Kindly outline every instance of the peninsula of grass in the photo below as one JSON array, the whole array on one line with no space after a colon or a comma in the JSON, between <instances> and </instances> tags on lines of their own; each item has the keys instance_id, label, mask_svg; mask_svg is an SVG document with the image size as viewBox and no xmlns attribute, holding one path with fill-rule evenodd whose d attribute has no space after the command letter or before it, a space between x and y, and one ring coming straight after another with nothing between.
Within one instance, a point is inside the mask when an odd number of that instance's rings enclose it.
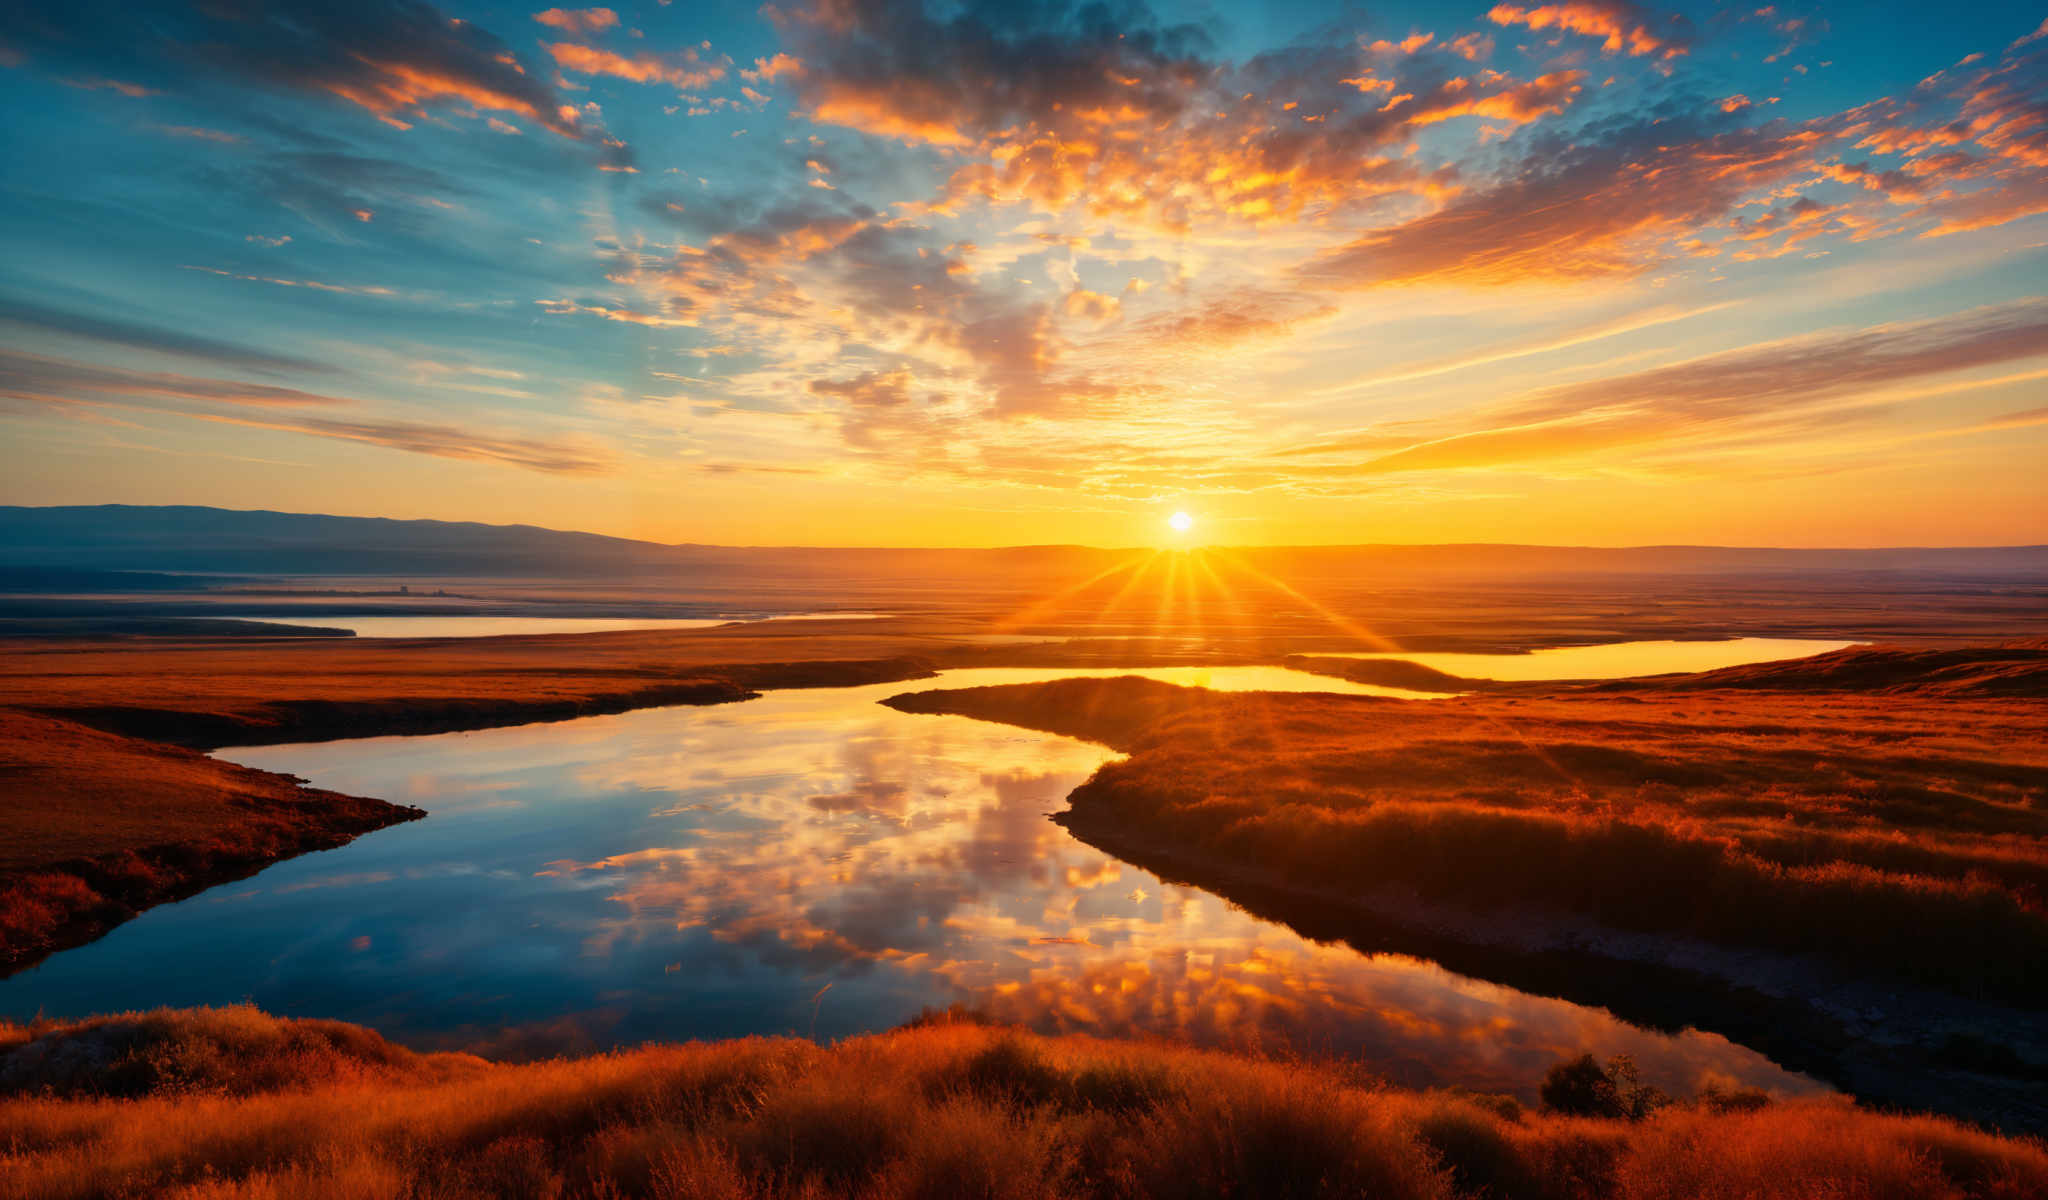
<instances>
[{"instance_id":1,"label":"peninsula of grass","mask_svg":"<svg viewBox=\"0 0 2048 1200\"><path fill-rule=\"evenodd\" d=\"M2034 1009L2048 1000L2048 647L2024 643L1944 652L1862 649L1787 663L1594 687L1554 686L1422 702L1306 693L1218 693L1126 677L907 694L886 702L904 711L961 714L1094 740L1126 753L1074 791L1062 820L1084 838L1117 849L1171 856L1180 873L1227 895L1243 879L1362 906L1394 893L1475 914L1560 914L1616 930L1808 956L1843 969Z\"/></svg>"}]
</instances>

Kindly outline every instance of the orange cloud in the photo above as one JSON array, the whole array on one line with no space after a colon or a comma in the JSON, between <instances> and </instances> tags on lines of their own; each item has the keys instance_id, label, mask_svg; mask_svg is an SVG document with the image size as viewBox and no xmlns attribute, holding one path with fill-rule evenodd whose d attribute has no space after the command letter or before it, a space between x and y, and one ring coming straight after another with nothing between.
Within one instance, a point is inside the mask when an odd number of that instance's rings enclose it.
<instances>
[{"instance_id":1,"label":"orange cloud","mask_svg":"<svg viewBox=\"0 0 2048 1200\"><path fill-rule=\"evenodd\" d=\"M1434 40L1434 33L1424 32L1411 35L1398 43L1382 39L1367 45L1367 51L1375 53L1395 53L1411 55L1416 53Z\"/></svg>"},{"instance_id":2,"label":"orange cloud","mask_svg":"<svg viewBox=\"0 0 2048 1200\"><path fill-rule=\"evenodd\" d=\"M1077 289L1068 293L1063 300L1062 308L1068 315L1092 322L1103 323L1116 320L1121 316L1121 304L1117 297L1082 289Z\"/></svg>"},{"instance_id":3,"label":"orange cloud","mask_svg":"<svg viewBox=\"0 0 2048 1200\"><path fill-rule=\"evenodd\" d=\"M1219 348L1264 336L1279 335L1298 325L1334 314L1334 306L1277 291L1240 291L1223 298L1211 300L1188 309L1154 315L1143 322L1139 329L1148 341L1164 345Z\"/></svg>"},{"instance_id":4,"label":"orange cloud","mask_svg":"<svg viewBox=\"0 0 2048 1200\"><path fill-rule=\"evenodd\" d=\"M1762 419L1787 422L1794 431L1808 432L1814 423L1865 419L1869 411L1851 408L1800 417L1797 408L1825 398L1865 391L1908 380L2048 355L2048 300L2034 299L1927 320L1800 336L1622 376L1545 390L1488 414L1491 427L1416 443L1362 464L1361 472L1468 469L1581 455L1663 440L1731 424ZM1321 453L1343 453L1342 443L1316 448Z\"/></svg>"},{"instance_id":5,"label":"orange cloud","mask_svg":"<svg viewBox=\"0 0 2048 1200\"><path fill-rule=\"evenodd\" d=\"M1562 112L1582 90L1585 73L1580 71L1560 71L1541 76L1534 80L1487 94L1464 78L1455 78L1446 83L1432 99L1424 102L1410 119L1418 126L1469 115L1525 123L1546 115Z\"/></svg>"},{"instance_id":6,"label":"orange cloud","mask_svg":"<svg viewBox=\"0 0 2048 1200\"><path fill-rule=\"evenodd\" d=\"M889 372L870 372L845 381L812 380L807 387L814 394L837 397L855 406L877 408L897 407L908 403L912 376L908 370L900 369Z\"/></svg>"},{"instance_id":7,"label":"orange cloud","mask_svg":"<svg viewBox=\"0 0 2048 1200\"><path fill-rule=\"evenodd\" d=\"M966 147L975 141L957 123L937 113L944 103L937 95L921 100L900 84L884 92L870 91L833 81L822 84L809 101L809 118L819 123L839 125L908 142L947 147Z\"/></svg>"},{"instance_id":8,"label":"orange cloud","mask_svg":"<svg viewBox=\"0 0 2048 1200\"><path fill-rule=\"evenodd\" d=\"M1885 194L1896 203L1925 200L1913 215L1928 222L1921 237L1938 237L1993 227L2048 211L2048 104L2040 99L2048 85L2048 49L2029 36L2013 43L1995 63L1971 55L1955 68L1932 75L1904 98L1868 104L1849 114L1848 135L1858 138L1856 147L1907 160L1894 169L1880 171L1862 164L1834 176Z\"/></svg>"},{"instance_id":9,"label":"orange cloud","mask_svg":"<svg viewBox=\"0 0 2048 1200\"><path fill-rule=\"evenodd\" d=\"M1650 15L1627 0L1567 0L1563 3L1535 5L1498 4L1487 13L1490 20L1499 25L1521 24L1538 31L1554 28L1603 39L1603 49L1609 53L1625 51L1632 55L1670 59L1687 53L1683 35L1663 35L1653 29ZM1666 20L1666 26L1677 26L1676 20Z\"/></svg>"},{"instance_id":10,"label":"orange cloud","mask_svg":"<svg viewBox=\"0 0 2048 1200\"><path fill-rule=\"evenodd\" d=\"M612 9L601 7L573 10L558 7L535 13L533 17L535 21L567 33L586 34L598 33L616 27L619 23L618 15Z\"/></svg>"},{"instance_id":11,"label":"orange cloud","mask_svg":"<svg viewBox=\"0 0 2048 1200\"><path fill-rule=\"evenodd\" d=\"M727 67L722 63L704 61L695 47L667 57L644 53L630 57L575 43L545 43L544 47L563 68L584 74L605 75L641 83L666 83L684 91L703 88L725 76Z\"/></svg>"},{"instance_id":12,"label":"orange cloud","mask_svg":"<svg viewBox=\"0 0 2048 1200\"><path fill-rule=\"evenodd\" d=\"M1397 149L1423 124L1467 112L1524 120L1562 109L1577 92L1576 78L1560 73L1526 85L1489 71L1478 81L1445 82L1439 63L1456 53L1430 50L1426 35L1409 38L1398 68L1419 78L1390 104L1368 96L1408 81L1359 74L1356 52L1342 46L1233 66L1164 54L1152 33L1103 40L1065 29L1030 35L918 15L885 21L864 10L830 7L774 14L804 64L797 95L812 120L958 152L967 160L923 212L954 213L964 202L1024 202L1049 212L1077 206L1106 219L1137 221L1178 232L1215 219L1264 224L1337 216L1399 192L1442 197L1450 179L1400 157Z\"/></svg>"},{"instance_id":13,"label":"orange cloud","mask_svg":"<svg viewBox=\"0 0 2048 1200\"><path fill-rule=\"evenodd\" d=\"M1926 181L1913 173L1903 170L1875 171L1865 162L1856 164L1842 163L1831 164L1823 168L1826 176L1835 181L1854 185L1882 194L1893 203L1917 202L1926 198L1929 192Z\"/></svg>"},{"instance_id":14,"label":"orange cloud","mask_svg":"<svg viewBox=\"0 0 2048 1200\"><path fill-rule=\"evenodd\" d=\"M1518 174L1488 189L1467 193L1430 215L1369 234L1303 267L1303 278L1342 286L1426 282L1486 286L1640 273L1678 253L1671 243L1724 215L1752 193L1814 169L1813 154L1828 136L1814 129L1746 130L1685 139L1666 123L1639 127L1616 135L1609 143L1541 153Z\"/></svg>"},{"instance_id":15,"label":"orange cloud","mask_svg":"<svg viewBox=\"0 0 2048 1200\"><path fill-rule=\"evenodd\" d=\"M450 99L463 100L478 109L519 113L550 129L571 137L579 134L570 110L554 110L537 103L533 97L514 93L470 76L439 71L432 67L405 62L363 60L364 71L350 77L329 79L324 85L328 91L375 114L387 124L405 130L411 124L400 116L432 102Z\"/></svg>"},{"instance_id":16,"label":"orange cloud","mask_svg":"<svg viewBox=\"0 0 2048 1200\"><path fill-rule=\"evenodd\" d=\"M756 58L754 67L741 69L742 77L754 82L773 81L781 78L801 76L805 70L804 64L798 59L786 53L779 52L769 58Z\"/></svg>"}]
</instances>

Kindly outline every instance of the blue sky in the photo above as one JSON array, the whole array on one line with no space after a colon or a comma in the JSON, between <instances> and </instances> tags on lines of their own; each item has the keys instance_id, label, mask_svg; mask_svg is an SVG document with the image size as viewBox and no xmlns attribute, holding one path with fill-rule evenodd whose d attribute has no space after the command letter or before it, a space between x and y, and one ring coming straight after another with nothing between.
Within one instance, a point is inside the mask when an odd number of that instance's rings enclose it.
<instances>
[{"instance_id":1,"label":"blue sky","mask_svg":"<svg viewBox=\"0 0 2048 1200\"><path fill-rule=\"evenodd\" d=\"M0 413L7 503L167 502L529 522L677 541L932 544L1153 540L1163 514L1186 508L1213 540L1857 544L2044 541L2048 331L2048 43L2039 6L1518 4L947 5L861 0L775 6L158 3L19 6L0 22L0 99L10 112L0 183Z\"/></svg>"}]
</instances>

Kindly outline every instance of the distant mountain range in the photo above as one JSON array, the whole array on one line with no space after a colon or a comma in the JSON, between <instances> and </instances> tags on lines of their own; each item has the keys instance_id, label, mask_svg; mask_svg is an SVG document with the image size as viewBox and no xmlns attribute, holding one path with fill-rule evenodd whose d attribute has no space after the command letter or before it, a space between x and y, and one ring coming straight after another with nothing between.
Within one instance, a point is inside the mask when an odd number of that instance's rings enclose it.
<instances>
[{"instance_id":1,"label":"distant mountain range","mask_svg":"<svg viewBox=\"0 0 2048 1200\"><path fill-rule=\"evenodd\" d=\"M528 526L228 510L208 507L103 505L63 507L0 506L0 585L97 587L105 572L269 576L658 580L735 573L813 582L836 575L945 579L1100 570L1147 550L1059 546L932 550L671 545ZM1804 575L1819 572L1875 572L1980 577L2048 578L2048 546L1975 548L1805 549L1674 546L1599 548L1466 544L1251 548L1231 552L1268 571L1356 577L1451 573L1463 576L1626 574ZM175 579L159 578L145 587L175 587Z\"/></svg>"}]
</instances>

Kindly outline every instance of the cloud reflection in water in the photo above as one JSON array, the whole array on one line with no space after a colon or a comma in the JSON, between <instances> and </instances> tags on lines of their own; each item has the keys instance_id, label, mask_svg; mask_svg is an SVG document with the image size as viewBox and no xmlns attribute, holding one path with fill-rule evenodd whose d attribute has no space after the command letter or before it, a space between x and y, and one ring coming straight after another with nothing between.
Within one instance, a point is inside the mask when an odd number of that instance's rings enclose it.
<instances>
[{"instance_id":1,"label":"cloud reflection in water","mask_svg":"<svg viewBox=\"0 0 2048 1200\"><path fill-rule=\"evenodd\" d=\"M671 1038L793 1032L830 1038L895 1025L925 1008L959 1003L1044 1030L1173 1035L1205 1043L1356 1056L1400 1084L1458 1084L1527 1094L1548 1063L1577 1051L1634 1054L1648 1079L1678 1092L1719 1077L1790 1091L1817 1086L1718 1036L1645 1032L1597 1010L1461 977L1425 961L1315 943L1197 889L1171 884L1075 840L1047 817L1110 752L1081 742L959 718L900 714L875 702L906 687L781 691L741 705L648 711L486 732L235 750L234 760L308 776L319 786L422 803L433 815L148 914L107 938L0 985L0 1014L67 1013L160 1003L254 1001L275 1011L363 1020L419 1042L484 1041L518 1055ZM1044 677L1054 671L949 672L948 686Z\"/></svg>"}]
</instances>

